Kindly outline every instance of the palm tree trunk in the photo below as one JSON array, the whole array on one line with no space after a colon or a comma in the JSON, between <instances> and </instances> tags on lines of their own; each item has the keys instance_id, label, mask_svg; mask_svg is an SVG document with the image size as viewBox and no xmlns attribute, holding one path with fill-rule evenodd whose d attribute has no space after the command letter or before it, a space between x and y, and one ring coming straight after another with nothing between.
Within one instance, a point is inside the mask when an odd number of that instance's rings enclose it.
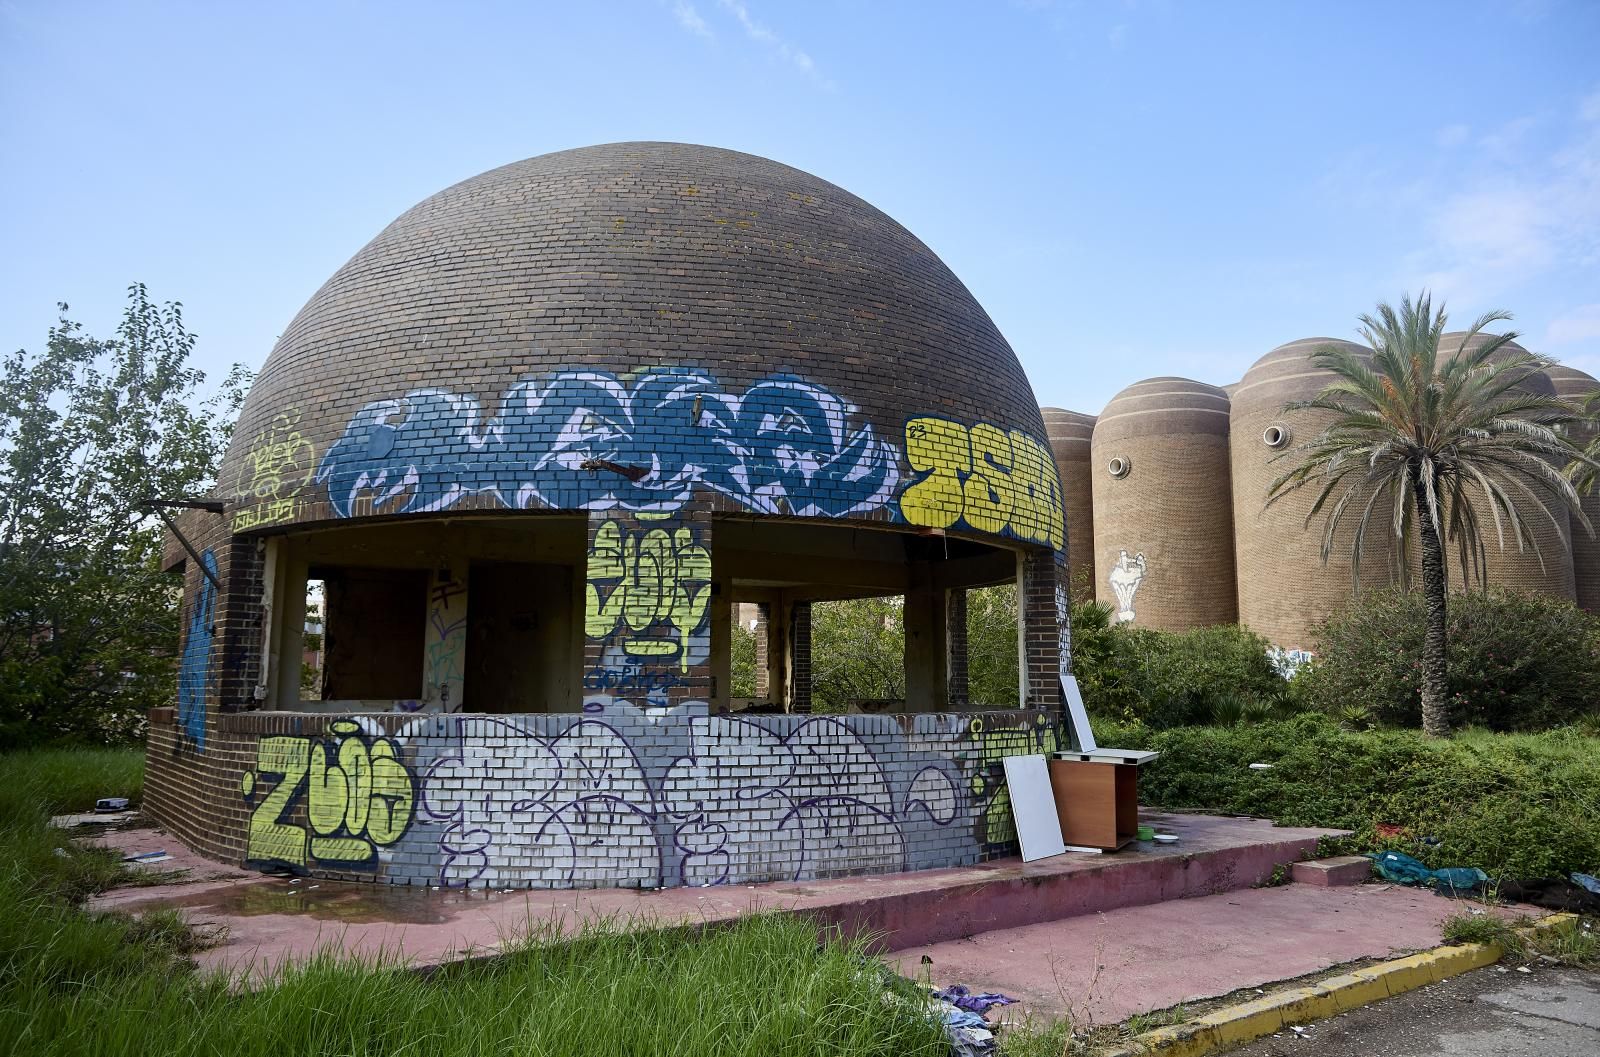
<instances>
[{"instance_id":1,"label":"palm tree trunk","mask_svg":"<svg viewBox=\"0 0 1600 1057\"><path fill-rule=\"evenodd\" d=\"M1413 487L1421 546L1422 584L1426 608L1426 625L1422 659L1421 707L1423 732L1427 735L1441 738L1450 734L1448 707L1447 614L1447 582L1443 544L1429 511L1427 494L1418 481Z\"/></svg>"}]
</instances>

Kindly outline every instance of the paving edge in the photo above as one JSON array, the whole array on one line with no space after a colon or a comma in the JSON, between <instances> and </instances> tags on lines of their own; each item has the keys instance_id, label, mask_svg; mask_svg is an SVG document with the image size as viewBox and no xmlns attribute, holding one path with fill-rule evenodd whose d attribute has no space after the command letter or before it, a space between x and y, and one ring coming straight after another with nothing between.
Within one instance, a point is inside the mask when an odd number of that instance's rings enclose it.
<instances>
[{"instance_id":1,"label":"paving edge","mask_svg":"<svg viewBox=\"0 0 1600 1057\"><path fill-rule=\"evenodd\" d=\"M1150 1031L1114 1048L1097 1052L1097 1057L1204 1057L1283 1030L1288 1026L1315 1022L1498 962L1505 952L1497 944L1443 946L1219 1010L1183 1023ZM1580 919L1574 914L1560 913L1550 915L1531 925L1528 931L1570 932Z\"/></svg>"}]
</instances>

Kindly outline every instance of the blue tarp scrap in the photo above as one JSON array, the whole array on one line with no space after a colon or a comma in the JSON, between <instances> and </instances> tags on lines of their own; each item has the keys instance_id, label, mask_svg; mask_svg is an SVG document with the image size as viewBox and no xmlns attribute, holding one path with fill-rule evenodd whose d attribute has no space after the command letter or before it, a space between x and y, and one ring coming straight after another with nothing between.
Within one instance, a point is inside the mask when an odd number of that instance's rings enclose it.
<instances>
[{"instance_id":1,"label":"blue tarp scrap","mask_svg":"<svg viewBox=\"0 0 1600 1057\"><path fill-rule=\"evenodd\" d=\"M940 1010L946 1034L950 1042L952 1057L989 1057L997 1052L994 1033L983 1016L990 1008L1015 1003L1017 999L998 993L973 993L967 987L958 984L944 989L931 991L931 999Z\"/></svg>"},{"instance_id":2,"label":"blue tarp scrap","mask_svg":"<svg viewBox=\"0 0 1600 1057\"><path fill-rule=\"evenodd\" d=\"M997 1006L1012 1004L1018 1000L1000 993L973 993L964 985L956 984L941 990L933 991L934 997L949 1003L959 1009L982 1014Z\"/></svg>"},{"instance_id":3,"label":"blue tarp scrap","mask_svg":"<svg viewBox=\"0 0 1600 1057\"><path fill-rule=\"evenodd\" d=\"M1435 888L1437 894L1446 895L1482 894L1489 879L1482 869L1461 867L1431 870L1414 858L1393 850L1367 854L1373 860L1375 872L1383 879L1398 884Z\"/></svg>"}]
</instances>

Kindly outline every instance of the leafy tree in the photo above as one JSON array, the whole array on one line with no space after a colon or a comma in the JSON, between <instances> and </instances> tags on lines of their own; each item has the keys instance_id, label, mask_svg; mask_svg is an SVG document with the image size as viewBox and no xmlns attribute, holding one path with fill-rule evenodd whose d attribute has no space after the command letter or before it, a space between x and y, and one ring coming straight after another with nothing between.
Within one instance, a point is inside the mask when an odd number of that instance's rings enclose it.
<instances>
[{"instance_id":1,"label":"leafy tree","mask_svg":"<svg viewBox=\"0 0 1600 1057\"><path fill-rule=\"evenodd\" d=\"M737 698L753 698L756 694L757 682L755 669L757 656L757 636L755 631L734 620L731 624L731 674L730 696Z\"/></svg>"},{"instance_id":2,"label":"leafy tree","mask_svg":"<svg viewBox=\"0 0 1600 1057\"><path fill-rule=\"evenodd\" d=\"M1473 324L1458 356L1441 355L1439 345L1447 317L1424 293L1416 303L1405 297L1398 312L1386 303L1359 319L1371 356L1330 345L1313 353L1313 363L1336 376L1315 399L1288 405L1287 412L1314 410L1332 414L1327 427L1288 454L1299 462L1271 485L1268 504L1308 487L1316 493L1307 520L1323 515L1323 559L1328 560L1339 525L1354 524L1353 556L1359 568L1365 537L1374 524L1405 544L1414 537L1419 541L1426 620L1422 656L1421 715L1424 732L1437 736L1449 734L1446 545L1455 545L1465 577L1470 568L1483 583L1488 535L1482 519L1492 517L1494 538L1502 548L1507 534L1518 548L1537 547L1529 520L1556 520L1563 506L1588 530L1573 483L1561 468L1584 458L1563 431L1583 416L1578 407L1534 391L1524 383L1552 362L1511 344L1517 334L1486 335L1483 328L1510 315L1491 311Z\"/></svg>"},{"instance_id":3,"label":"leafy tree","mask_svg":"<svg viewBox=\"0 0 1600 1057\"><path fill-rule=\"evenodd\" d=\"M66 739L115 740L137 733L145 708L171 701L178 636L178 585L160 572L161 531L143 500L197 495L210 484L248 378L237 366L209 402L196 397L205 376L187 364L196 338L185 329L178 303L155 304L142 285L134 285L115 337L96 340L63 314L38 355L21 350L5 358L0 388L0 748Z\"/></svg>"},{"instance_id":4,"label":"leafy tree","mask_svg":"<svg viewBox=\"0 0 1600 1057\"><path fill-rule=\"evenodd\" d=\"M1449 717L1452 724L1480 726L1499 731L1539 731L1600 715L1600 621L1563 600L1493 588L1454 596L1449 606ZM1415 590L1385 589L1365 592L1318 625L1316 661L1294 679L1294 689L1310 706L1339 717L1352 707L1387 725L1417 725L1426 602Z\"/></svg>"},{"instance_id":5,"label":"leafy tree","mask_svg":"<svg viewBox=\"0 0 1600 1057\"><path fill-rule=\"evenodd\" d=\"M974 707L1014 707L1018 700L1017 594L1015 584L1002 584L997 586L968 590L967 595L968 679L969 699Z\"/></svg>"},{"instance_id":6,"label":"leafy tree","mask_svg":"<svg viewBox=\"0 0 1600 1057\"><path fill-rule=\"evenodd\" d=\"M813 603L812 613L812 676L813 708L819 712L839 712L855 700L900 699L905 698L903 598L867 598Z\"/></svg>"}]
</instances>

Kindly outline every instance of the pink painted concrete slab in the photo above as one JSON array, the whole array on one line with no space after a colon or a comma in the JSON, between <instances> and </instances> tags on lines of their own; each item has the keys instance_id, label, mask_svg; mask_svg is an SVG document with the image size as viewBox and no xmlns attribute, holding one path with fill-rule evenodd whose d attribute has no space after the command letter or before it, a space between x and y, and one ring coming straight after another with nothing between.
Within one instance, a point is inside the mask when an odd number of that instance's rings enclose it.
<instances>
[{"instance_id":1,"label":"pink painted concrete slab","mask_svg":"<svg viewBox=\"0 0 1600 1057\"><path fill-rule=\"evenodd\" d=\"M1439 945L1441 921L1463 910L1462 902L1395 886L1326 887L1295 884L1269 888L1249 889L1060 920L902 950L890 956L905 975L921 979L926 971L940 988L961 982L976 991L997 991L1022 1000L1019 1004L991 1012L991 1019L1014 1020L1027 1015L1070 1016L1078 1023L1112 1024L1129 1016L1305 975L1362 958L1385 958ZM1511 916L1527 909L1491 911Z\"/></svg>"},{"instance_id":2,"label":"pink painted concrete slab","mask_svg":"<svg viewBox=\"0 0 1600 1057\"><path fill-rule=\"evenodd\" d=\"M177 885L116 890L96 899L94 907L134 911L156 906L179 907L191 921L226 927L228 942L199 956L203 966L224 970L256 970L306 957L327 944L365 955L382 951L411 964L427 965L497 949L506 936L525 930L530 922L555 924L568 932L603 916L659 925L725 922L756 910L802 911L851 932L866 931L882 937L885 950L924 944L1066 917L1232 890L1265 880L1275 866L1311 855L1325 830L1280 828L1262 820L1144 812L1144 820L1181 837L1176 846L1145 845L1113 855L1065 855L1025 864L1013 858L962 868L808 882L646 891L623 889L573 891L461 892L267 876L210 863L155 830L120 831L102 839L130 852L164 848L176 856L162 867L191 866L199 879Z\"/></svg>"}]
</instances>

